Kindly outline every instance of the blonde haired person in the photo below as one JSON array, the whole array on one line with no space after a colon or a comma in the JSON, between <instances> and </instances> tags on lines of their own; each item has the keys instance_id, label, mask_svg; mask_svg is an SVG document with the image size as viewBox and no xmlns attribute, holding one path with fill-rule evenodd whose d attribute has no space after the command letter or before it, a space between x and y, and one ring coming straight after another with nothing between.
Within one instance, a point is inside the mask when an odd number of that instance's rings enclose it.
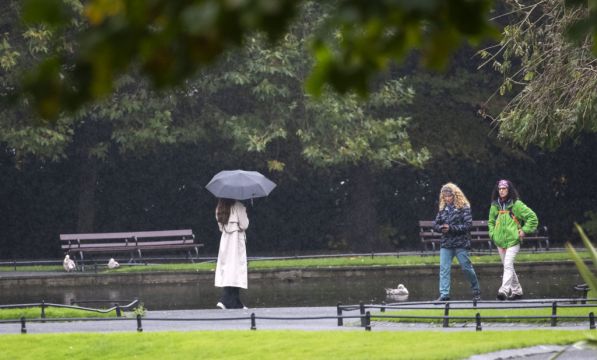
<instances>
[{"instance_id":1,"label":"blonde haired person","mask_svg":"<svg viewBox=\"0 0 597 360\"><path fill-rule=\"evenodd\" d=\"M448 183L442 186L439 196L439 209L434 222L434 230L442 233L440 245L440 270L439 289L440 295L437 301L446 301L450 300L451 266L453 258L457 258L471 285L472 295L473 300L480 300L480 289L478 279L468 254L470 247L470 232L472 225L472 216L469 201L459 187L452 183Z\"/></svg>"}]
</instances>

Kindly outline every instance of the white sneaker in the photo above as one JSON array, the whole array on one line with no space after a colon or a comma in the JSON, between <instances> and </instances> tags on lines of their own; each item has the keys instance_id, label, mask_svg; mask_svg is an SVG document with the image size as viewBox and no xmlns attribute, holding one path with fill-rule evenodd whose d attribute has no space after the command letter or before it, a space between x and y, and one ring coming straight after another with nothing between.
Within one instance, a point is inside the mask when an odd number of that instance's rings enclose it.
<instances>
[{"instance_id":1,"label":"white sneaker","mask_svg":"<svg viewBox=\"0 0 597 360\"><path fill-rule=\"evenodd\" d=\"M248 310L248 307L244 306L243 305L243 310Z\"/></svg>"},{"instance_id":2,"label":"white sneaker","mask_svg":"<svg viewBox=\"0 0 597 360\"><path fill-rule=\"evenodd\" d=\"M221 309L226 309L226 306L224 305L220 302L218 302L216 306Z\"/></svg>"}]
</instances>

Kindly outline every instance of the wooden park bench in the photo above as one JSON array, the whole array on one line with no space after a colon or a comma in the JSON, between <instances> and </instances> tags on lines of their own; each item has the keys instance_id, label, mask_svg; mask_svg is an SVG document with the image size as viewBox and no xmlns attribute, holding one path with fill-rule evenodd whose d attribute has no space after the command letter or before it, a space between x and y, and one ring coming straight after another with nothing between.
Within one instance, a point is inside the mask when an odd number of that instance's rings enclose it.
<instances>
[{"instance_id":1,"label":"wooden park bench","mask_svg":"<svg viewBox=\"0 0 597 360\"><path fill-rule=\"evenodd\" d=\"M130 253L130 258L129 262L135 262L135 256L139 259L143 259L143 252L148 251L159 251L163 252L174 251L186 251L187 259L194 261L190 251L193 251L198 258L199 252L198 248L204 245L201 243L196 243L194 235L191 229L186 229L182 230L146 231L135 232L101 233L60 234L61 249L74 260L77 254L83 266L85 261L84 254L89 253Z\"/></svg>"},{"instance_id":2,"label":"wooden park bench","mask_svg":"<svg viewBox=\"0 0 597 360\"><path fill-rule=\"evenodd\" d=\"M474 220L471 232L471 248L480 247L486 249L490 252L496 248L489 236L487 220ZM419 221L419 233L421 242L425 251L428 250L430 244L432 250L436 250L439 246L441 238L441 232L436 232L433 228L434 221ZM540 232L526 235L523 241L523 245L530 243L534 245L535 250L542 249L549 250L549 238L547 235L547 227L543 226Z\"/></svg>"}]
</instances>

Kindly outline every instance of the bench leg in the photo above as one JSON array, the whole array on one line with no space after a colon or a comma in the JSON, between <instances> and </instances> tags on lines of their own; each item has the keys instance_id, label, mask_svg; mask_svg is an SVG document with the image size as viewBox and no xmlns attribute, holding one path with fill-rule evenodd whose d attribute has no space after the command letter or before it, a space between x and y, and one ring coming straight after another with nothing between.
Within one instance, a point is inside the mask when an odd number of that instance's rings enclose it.
<instances>
[{"instance_id":1,"label":"bench leg","mask_svg":"<svg viewBox=\"0 0 597 360\"><path fill-rule=\"evenodd\" d=\"M84 272L85 270L84 256L82 251L79 251L79 254L81 262L81 271Z\"/></svg>"},{"instance_id":2,"label":"bench leg","mask_svg":"<svg viewBox=\"0 0 597 360\"><path fill-rule=\"evenodd\" d=\"M190 250L187 250L187 257L190 261L190 262L194 264L194 260L191 254Z\"/></svg>"},{"instance_id":3,"label":"bench leg","mask_svg":"<svg viewBox=\"0 0 597 360\"><path fill-rule=\"evenodd\" d=\"M141 249L137 249L138 257L139 255L139 260L142 261L142 254Z\"/></svg>"}]
</instances>

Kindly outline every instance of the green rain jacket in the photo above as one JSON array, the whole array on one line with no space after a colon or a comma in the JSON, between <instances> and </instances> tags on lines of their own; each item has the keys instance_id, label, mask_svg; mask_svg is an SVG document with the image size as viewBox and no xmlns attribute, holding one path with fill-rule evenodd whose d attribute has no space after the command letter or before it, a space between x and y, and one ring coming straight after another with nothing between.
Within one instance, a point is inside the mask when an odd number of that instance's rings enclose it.
<instances>
[{"instance_id":1,"label":"green rain jacket","mask_svg":"<svg viewBox=\"0 0 597 360\"><path fill-rule=\"evenodd\" d=\"M538 218L534 211L527 206L520 200L516 200L513 204L511 200L503 204L496 201L491 204L489 215L488 224L489 235L497 247L508 248L521 243L518 232L519 227L526 234L532 233L537 230L538 222Z\"/></svg>"}]
</instances>

